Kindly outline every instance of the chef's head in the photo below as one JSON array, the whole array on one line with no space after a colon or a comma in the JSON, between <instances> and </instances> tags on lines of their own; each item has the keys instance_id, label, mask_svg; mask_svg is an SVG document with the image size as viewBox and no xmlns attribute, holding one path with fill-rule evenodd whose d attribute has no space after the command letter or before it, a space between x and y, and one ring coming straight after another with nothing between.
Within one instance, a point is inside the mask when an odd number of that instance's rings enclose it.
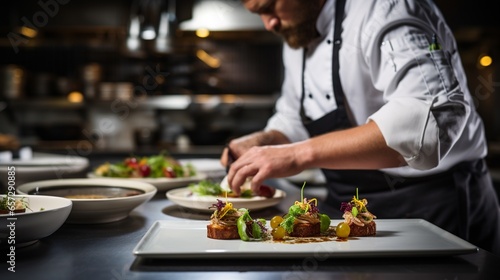
<instances>
[{"instance_id":1,"label":"chef's head","mask_svg":"<svg viewBox=\"0 0 500 280\"><path fill-rule=\"evenodd\" d=\"M305 47L313 40L319 36L316 27L316 22L319 14L326 0L242 0L246 9L253 13L259 14L267 30L271 31L283 37L290 47L295 48Z\"/></svg>"}]
</instances>

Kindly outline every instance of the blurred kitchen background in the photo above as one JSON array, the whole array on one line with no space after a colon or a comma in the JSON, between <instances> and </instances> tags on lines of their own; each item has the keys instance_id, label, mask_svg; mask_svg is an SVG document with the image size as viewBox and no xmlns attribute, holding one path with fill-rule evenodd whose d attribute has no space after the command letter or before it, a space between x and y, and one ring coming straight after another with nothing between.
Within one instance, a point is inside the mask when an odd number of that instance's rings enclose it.
<instances>
[{"instance_id":1,"label":"blurred kitchen background","mask_svg":"<svg viewBox=\"0 0 500 280\"><path fill-rule=\"evenodd\" d=\"M104 152L149 153L164 149L176 152L217 155L229 139L263 128L273 110L274 102L279 93L282 74L280 39L265 31L259 17L246 12L239 0L34 0L2 1L0 16L0 134L15 136L24 145L39 151L65 152L72 150L81 155ZM489 160L492 168L500 167L500 129L499 20L493 1L436 0L456 35L476 105L485 122L490 149Z\"/></svg>"}]
</instances>

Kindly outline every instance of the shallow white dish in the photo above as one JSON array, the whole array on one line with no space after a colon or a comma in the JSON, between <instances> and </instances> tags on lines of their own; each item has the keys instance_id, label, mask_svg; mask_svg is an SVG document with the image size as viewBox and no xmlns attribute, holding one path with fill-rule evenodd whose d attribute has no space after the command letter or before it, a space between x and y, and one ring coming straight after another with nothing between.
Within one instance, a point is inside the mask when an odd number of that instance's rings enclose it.
<instances>
[{"instance_id":1,"label":"shallow white dish","mask_svg":"<svg viewBox=\"0 0 500 280\"><path fill-rule=\"evenodd\" d=\"M279 242L268 241L264 242L247 242L240 240L219 240L207 238L206 233L208 221L176 221L172 220L156 221L150 228L133 250L133 254L140 257L173 259L186 258L272 258L307 258L325 260L329 258L360 257L398 257L439 256L465 254L477 252L477 247L455 236L424 220L416 219L383 220L379 219L377 223L377 236L351 238L344 242L332 241L288 244ZM341 220L332 220L331 225L336 225Z\"/></svg>"},{"instance_id":2,"label":"shallow white dish","mask_svg":"<svg viewBox=\"0 0 500 280\"><path fill-rule=\"evenodd\" d=\"M132 181L133 182L143 182L151 184L155 186L159 192L170 190L175 188L184 187L192 183L196 183L203 180L207 178L207 175L201 172L197 172L197 175L191 177L175 178L120 178L119 179ZM119 178L106 177L99 176L91 172L86 175L90 178L109 179L117 179Z\"/></svg>"},{"instance_id":3,"label":"shallow white dish","mask_svg":"<svg viewBox=\"0 0 500 280\"><path fill-rule=\"evenodd\" d=\"M89 160L83 157L72 155L63 155L42 153L34 152L32 158L28 160L13 159L12 161L4 162L0 162L0 179L3 185L7 185L8 172L13 170L8 167L14 167L16 184L18 185L34 181L67 178L75 178L85 176L85 174L89 165Z\"/></svg>"},{"instance_id":4,"label":"shallow white dish","mask_svg":"<svg viewBox=\"0 0 500 280\"><path fill-rule=\"evenodd\" d=\"M14 199L24 197L29 207L25 213L15 213L14 215L6 214L0 214L0 245L13 246L12 241L17 246L23 246L31 244L39 240L52 234L61 227L68 217L72 208L72 201L68 199L64 198L50 196L28 195L13 195ZM16 227L7 227L7 225L13 225ZM3 193L1 196L4 197Z\"/></svg>"},{"instance_id":5,"label":"shallow white dish","mask_svg":"<svg viewBox=\"0 0 500 280\"><path fill-rule=\"evenodd\" d=\"M286 193L280 189L276 189L275 195L271 198L257 196L250 198L236 198L228 197L228 198L212 196L201 196L193 195L189 188L181 188L177 189L171 190L166 193L166 197L175 204L194 210L208 212L213 212L215 209L209 209L213 204L217 203L217 199L218 199L232 203L234 208L246 208L250 210L257 210L277 205L280 201L286 197Z\"/></svg>"},{"instance_id":6,"label":"shallow white dish","mask_svg":"<svg viewBox=\"0 0 500 280\"><path fill-rule=\"evenodd\" d=\"M195 158L191 159L180 159L179 162L183 165L191 164L199 172L206 174L208 178L223 178L226 174L226 168L220 163L220 159L206 158Z\"/></svg>"},{"instance_id":7,"label":"shallow white dish","mask_svg":"<svg viewBox=\"0 0 500 280\"><path fill-rule=\"evenodd\" d=\"M126 179L108 179L85 178L81 179L67 179L38 181L25 184L18 187L17 191L22 194L48 194L58 196L62 196L82 194L103 195L109 196L110 191L114 192L118 190L122 190L126 192L140 193L128 196L121 194L117 197L112 197L95 199L89 198L69 198L73 203L73 208L66 222L77 224L88 224L105 223L117 221L125 219L134 208L148 201L155 195L157 191L156 187L148 183L128 180ZM64 189L64 193L56 193L53 191L60 191Z\"/></svg>"}]
</instances>

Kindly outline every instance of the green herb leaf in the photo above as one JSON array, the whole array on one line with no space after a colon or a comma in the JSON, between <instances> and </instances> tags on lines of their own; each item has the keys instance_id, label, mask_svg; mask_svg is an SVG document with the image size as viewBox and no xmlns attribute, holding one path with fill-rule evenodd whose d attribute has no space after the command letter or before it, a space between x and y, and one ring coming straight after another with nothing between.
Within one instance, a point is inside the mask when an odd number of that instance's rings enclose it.
<instances>
[{"instance_id":1,"label":"green herb leaf","mask_svg":"<svg viewBox=\"0 0 500 280\"><path fill-rule=\"evenodd\" d=\"M253 193L252 190L248 189L240 193L240 197L245 198L249 198L253 197Z\"/></svg>"},{"instance_id":2,"label":"green herb leaf","mask_svg":"<svg viewBox=\"0 0 500 280\"><path fill-rule=\"evenodd\" d=\"M331 222L331 220L329 216L328 215L319 213L320 221L320 231L323 232L327 231L329 229Z\"/></svg>"},{"instance_id":3,"label":"green herb leaf","mask_svg":"<svg viewBox=\"0 0 500 280\"><path fill-rule=\"evenodd\" d=\"M358 211L357 207L352 207L352 210L351 211L353 216L356 217L358 215Z\"/></svg>"},{"instance_id":4,"label":"green herb leaf","mask_svg":"<svg viewBox=\"0 0 500 280\"><path fill-rule=\"evenodd\" d=\"M286 230L286 232L290 233L294 230L293 229L295 218L295 216L289 215L287 215L283 221L282 221L280 225Z\"/></svg>"},{"instance_id":5,"label":"green herb leaf","mask_svg":"<svg viewBox=\"0 0 500 280\"><path fill-rule=\"evenodd\" d=\"M201 196L205 196L209 195L216 196L220 195L224 192L223 191L220 185L211 181L207 180L205 180L199 181L201 182L190 184L188 187L190 191L196 194Z\"/></svg>"}]
</instances>

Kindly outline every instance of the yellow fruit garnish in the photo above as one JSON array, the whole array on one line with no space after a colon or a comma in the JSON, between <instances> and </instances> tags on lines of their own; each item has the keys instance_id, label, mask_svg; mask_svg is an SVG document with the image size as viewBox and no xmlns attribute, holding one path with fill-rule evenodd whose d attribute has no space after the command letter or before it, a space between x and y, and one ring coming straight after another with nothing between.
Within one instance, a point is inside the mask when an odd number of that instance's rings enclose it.
<instances>
[{"instance_id":1,"label":"yellow fruit garnish","mask_svg":"<svg viewBox=\"0 0 500 280\"><path fill-rule=\"evenodd\" d=\"M343 222L341 222L337 225L336 229L336 233L337 237L342 238L346 238L349 236L350 232L350 227L347 223Z\"/></svg>"}]
</instances>

